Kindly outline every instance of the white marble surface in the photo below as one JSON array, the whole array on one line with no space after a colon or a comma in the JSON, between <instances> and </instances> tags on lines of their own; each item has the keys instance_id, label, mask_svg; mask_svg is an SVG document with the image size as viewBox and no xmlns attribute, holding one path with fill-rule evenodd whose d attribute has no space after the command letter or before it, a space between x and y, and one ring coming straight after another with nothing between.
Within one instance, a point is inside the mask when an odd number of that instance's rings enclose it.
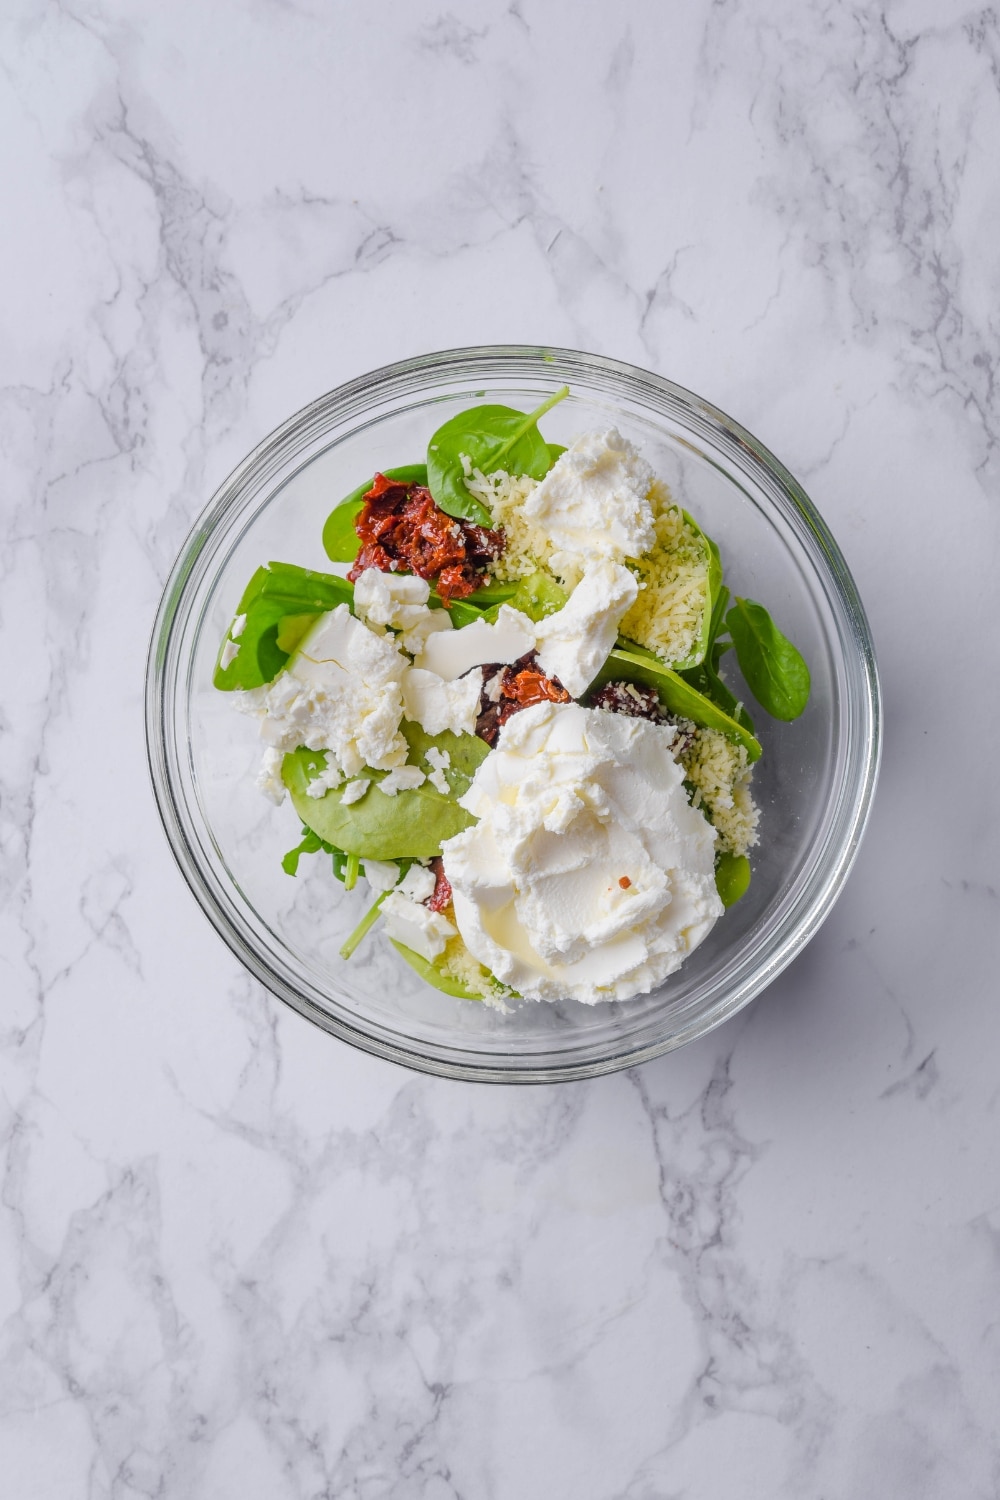
<instances>
[{"instance_id":1,"label":"white marble surface","mask_svg":"<svg viewBox=\"0 0 1000 1500\"><path fill-rule=\"evenodd\" d=\"M11 1500L375 1500L772 1500L985 1500L1000 1493L1000 1250L997 795L997 567L1000 41L996 11L944 0L846 1L483 0L454 5L316 0L7 0L0 22L4 213L0 354L2 691L0 695L0 1026L0 1492ZM747 1013L683 1053L592 1085L502 1091L415 1077L328 1040L252 984L204 922L171 863L148 790L140 720L144 650L161 583L191 520L234 463L284 416L338 382L394 358L450 345L522 340L599 350L656 369L708 396L762 437L807 484L854 567L880 647L887 711L884 770L870 833L840 904L813 945Z\"/></svg>"}]
</instances>

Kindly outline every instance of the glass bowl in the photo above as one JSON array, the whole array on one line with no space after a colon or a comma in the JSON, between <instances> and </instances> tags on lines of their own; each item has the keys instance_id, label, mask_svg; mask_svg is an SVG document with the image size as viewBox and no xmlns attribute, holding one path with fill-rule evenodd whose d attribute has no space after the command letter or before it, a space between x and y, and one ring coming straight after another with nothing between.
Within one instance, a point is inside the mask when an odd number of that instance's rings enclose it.
<instances>
[{"instance_id":1,"label":"glass bowl","mask_svg":"<svg viewBox=\"0 0 1000 1500\"><path fill-rule=\"evenodd\" d=\"M871 634L852 579L829 530L792 476L746 430L700 398L656 375L610 359L560 349L485 347L441 352L376 370L316 400L266 439L223 484L197 522L172 571L155 622L146 683L147 743L156 800L174 856L203 911L240 960L270 990L323 1029L374 1054L435 1074L484 1081L553 1081L592 1076L636 1064L695 1039L740 1010L788 965L828 914L854 859L871 804L879 755L879 692ZM370 900L365 882L347 894L321 857L303 857L295 880L283 873L279 858L299 840L299 823L289 803L272 807L253 785L260 752L254 724L210 684L216 653L246 582L261 563L275 559L333 572L321 545L322 524L332 505L378 469L422 460L430 433L459 409L493 401L529 411L563 382L572 392L543 421L546 440L566 443L583 430L615 425L636 443L679 501L719 543L732 590L763 602L806 657L812 673L811 703L799 721L782 724L754 709L763 751L753 785L762 816L751 887L677 972L652 994L621 1003L521 1003L509 1015L427 988L376 928L348 964L337 951Z\"/></svg>"}]
</instances>

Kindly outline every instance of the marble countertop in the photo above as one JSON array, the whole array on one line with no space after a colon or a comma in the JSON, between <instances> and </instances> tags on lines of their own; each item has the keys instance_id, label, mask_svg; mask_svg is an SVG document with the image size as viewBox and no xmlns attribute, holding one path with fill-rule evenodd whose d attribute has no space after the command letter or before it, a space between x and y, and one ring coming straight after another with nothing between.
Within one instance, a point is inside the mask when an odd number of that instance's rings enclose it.
<instances>
[{"instance_id":1,"label":"marble countertop","mask_svg":"<svg viewBox=\"0 0 1000 1500\"><path fill-rule=\"evenodd\" d=\"M420 0L350 6L337 0L12 0L0 21L4 161L0 765L0 1140L0 1490L12 1500L376 1500L774 1500L989 1500L1000 1492L1000 1249L997 794L998 395L1000 34L995 10L955 4L622 0L478 0L443 11ZM145 649L162 581L196 513L243 453L311 397L384 362L432 349L494 341L558 344L610 354L668 375L727 409L784 459L831 523L866 600L880 656L887 714L882 779L868 836L838 906L807 951L742 1016L683 1052L589 1085L500 1089L415 1076L327 1039L252 982L204 921L171 861L147 785L141 710Z\"/></svg>"}]
</instances>

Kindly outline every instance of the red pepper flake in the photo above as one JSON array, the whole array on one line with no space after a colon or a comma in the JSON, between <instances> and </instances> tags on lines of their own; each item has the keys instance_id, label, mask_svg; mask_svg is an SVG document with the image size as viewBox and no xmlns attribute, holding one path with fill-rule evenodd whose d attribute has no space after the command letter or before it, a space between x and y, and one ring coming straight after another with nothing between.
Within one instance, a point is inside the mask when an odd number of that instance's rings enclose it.
<instances>
[{"instance_id":1,"label":"red pepper flake","mask_svg":"<svg viewBox=\"0 0 1000 1500\"><path fill-rule=\"evenodd\" d=\"M465 597L488 580L488 567L500 557L506 544L503 530L490 530L447 515L435 503L429 489L417 483L407 484L377 474L354 523L362 546L347 577L354 583L370 567L385 572L408 571L436 584L438 595L447 608L453 599Z\"/></svg>"},{"instance_id":2,"label":"red pepper flake","mask_svg":"<svg viewBox=\"0 0 1000 1500\"><path fill-rule=\"evenodd\" d=\"M628 876L623 876L619 878L618 883L622 890L626 890L631 887L632 882Z\"/></svg>"}]
</instances>

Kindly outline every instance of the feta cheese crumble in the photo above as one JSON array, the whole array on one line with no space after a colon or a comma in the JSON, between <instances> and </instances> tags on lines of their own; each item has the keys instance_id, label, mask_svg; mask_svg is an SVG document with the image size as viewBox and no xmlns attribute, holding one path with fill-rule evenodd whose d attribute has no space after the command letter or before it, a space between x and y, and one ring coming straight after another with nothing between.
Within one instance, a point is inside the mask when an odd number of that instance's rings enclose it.
<instances>
[{"instance_id":1,"label":"feta cheese crumble","mask_svg":"<svg viewBox=\"0 0 1000 1500\"><path fill-rule=\"evenodd\" d=\"M352 805L360 801L366 794L372 784L370 779L361 777L348 782L343 791L340 802L345 805Z\"/></svg>"},{"instance_id":2,"label":"feta cheese crumble","mask_svg":"<svg viewBox=\"0 0 1000 1500\"><path fill-rule=\"evenodd\" d=\"M400 873L398 864L391 861L382 861L371 859L365 859L363 863L363 870L365 878L373 891L377 894L391 890L397 885Z\"/></svg>"},{"instance_id":3,"label":"feta cheese crumble","mask_svg":"<svg viewBox=\"0 0 1000 1500\"><path fill-rule=\"evenodd\" d=\"M413 667L407 671L402 682L403 710L406 720L419 723L431 736L447 730L457 734L475 732L482 682L482 671L477 669L456 680L445 680L433 671Z\"/></svg>"},{"instance_id":4,"label":"feta cheese crumble","mask_svg":"<svg viewBox=\"0 0 1000 1500\"><path fill-rule=\"evenodd\" d=\"M379 790L385 796L394 797L398 792L415 789L422 785L426 779L425 773L419 767L404 765L391 770L378 784Z\"/></svg>"},{"instance_id":5,"label":"feta cheese crumble","mask_svg":"<svg viewBox=\"0 0 1000 1500\"><path fill-rule=\"evenodd\" d=\"M384 573L375 568L368 568L356 581L354 595L355 612L371 627L389 627L400 632L401 644L413 656L422 651L429 637L437 633L452 631L453 625L447 610L428 608L430 592L427 581L415 575Z\"/></svg>"},{"instance_id":6,"label":"feta cheese crumble","mask_svg":"<svg viewBox=\"0 0 1000 1500\"><path fill-rule=\"evenodd\" d=\"M675 970L712 927L723 909L714 881L715 829L686 800L682 769L672 755L673 728L568 704L544 703L513 716L502 729L495 751L482 763L461 803L479 822L443 844L442 852L459 932L473 956L527 998L554 999L569 996L588 1004L647 992Z\"/></svg>"},{"instance_id":7,"label":"feta cheese crumble","mask_svg":"<svg viewBox=\"0 0 1000 1500\"><path fill-rule=\"evenodd\" d=\"M326 751L343 774L352 778L366 766L388 770L404 765L408 747L398 728L403 712L401 682L409 664L392 637L379 635L353 616L345 603L318 618L282 672L264 689L241 694L241 707L259 718L261 738L276 751L288 752L299 747Z\"/></svg>"},{"instance_id":8,"label":"feta cheese crumble","mask_svg":"<svg viewBox=\"0 0 1000 1500\"><path fill-rule=\"evenodd\" d=\"M428 775L428 781L443 795L449 795L450 787L444 772L451 767L451 757L447 751L432 746L427 749L425 759L432 768Z\"/></svg>"},{"instance_id":9,"label":"feta cheese crumble","mask_svg":"<svg viewBox=\"0 0 1000 1500\"><path fill-rule=\"evenodd\" d=\"M448 939L456 936L456 928L448 919L394 889L386 898L381 909L388 937L413 951L428 961L432 961L443 953Z\"/></svg>"}]
</instances>

